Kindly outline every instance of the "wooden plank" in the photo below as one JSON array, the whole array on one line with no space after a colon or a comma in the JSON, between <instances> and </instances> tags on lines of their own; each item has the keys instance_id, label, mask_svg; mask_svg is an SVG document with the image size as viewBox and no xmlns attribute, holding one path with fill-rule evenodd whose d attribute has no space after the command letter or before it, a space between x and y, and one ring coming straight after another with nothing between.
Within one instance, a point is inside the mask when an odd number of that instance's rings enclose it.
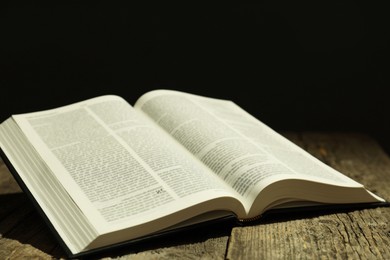
<instances>
[{"instance_id":1,"label":"wooden plank","mask_svg":"<svg viewBox=\"0 0 390 260\"><path fill-rule=\"evenodd\" d=\"M9 260L16 259L14 260L21 259L53 259L53 257L35 248L30 245L21 243L16 240L4 238L0 236L0 259L11 259Z\"/></svg>"},{"instance_id":2,"label":"wooden plank","mask_svg":"<svg viewBox=\"0 0 390 260\"><path fill-rule=\"evenodd\" d=\"M226 258L233 259L323 258L340 259L352 258L381 259L390 259L390 227L388 223L390 216L389 208L375 208L377 209L357 210L348 212L324 214L316 213L287 215L266 219L259 225L233 229L229 238L230 228L221 228L219 233L213 230L196 231L185 237L178 236L138 247L130 247L100 255L95 257L131 259L157 258L162 259L181 259L185 258L220 259ZM364 135L348 134L307 133L301 134L286 132L286 136L325 162L363 183L370 189L390 201L390 159L372 139ZM46 258L50 256L65 257L64 251L60 248L52 235L29 203L8 171L0 160L0 258Z\"/></svg>"},{"instance_id":3,"label":"wooden plank","mask_svg":"<svg viewBox=\"0 0 390 260\"><path fill-rule=\"evenodd\" d=\"M13 177L8 170L1 158L0 156L0 195L2 194L19 193L22 191L21 190L19 186Z\"/></svg>"},{"instance_id":4,"label":"wooden plank","mask_svg":"<svg viewBox=\"0 0 390 260\"><path fill-rule=\"evenodd\" d=\"M184 244L176 246L164 247L160 248L136 253L128 254L120 257L121 260L130 259L168 259L166 260L175 259L224 259L225 257L228 236L221 237L211 238L201 242Z\"/></svg>"},{"instance_id":5,"label":"wooden plank","mask_svg":"<svg viewBox=\"0 0 390 260\"><path fill-rule=\"evenodd\" d=\"M355 211L348 213L340 213L320 216L312 218L297 219L257 225L252 227L236 228L233 229L228 249L228 259L346 259L389 259L390 254L389 247L389 232L388 219L390 219L390 213L388 209L378 208L378 209Z\"/></svg>"},{"instance_id":6,"label":"wooden plank","mask_svg":"<svg viewBox=\"0 0 390 260\"><path fill-rule=\"evenodd\" d=\"M284 216L280 219L269 220L261 225L233 229L228 247L227 258L232 259L376 259L390 259L390 208L376 208L347 212L319 215L307 214ZM286 134L286 136L307 150L321 160L367 186L371 190L386 199L390 200L390 160L377 143L367 136L355 134L333 134L305 133L300 135Z\"/></svg>"}]
</instances>

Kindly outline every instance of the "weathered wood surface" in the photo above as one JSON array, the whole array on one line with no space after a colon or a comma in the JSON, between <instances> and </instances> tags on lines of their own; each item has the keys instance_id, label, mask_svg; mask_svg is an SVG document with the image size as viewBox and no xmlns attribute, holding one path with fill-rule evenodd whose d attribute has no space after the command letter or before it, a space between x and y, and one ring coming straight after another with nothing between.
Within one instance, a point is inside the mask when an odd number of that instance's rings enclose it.
<instances>
[{"instance_id":1,"label":"weathered wood surface","mask_svg":"<svg viewBox=\"0 0 390 260\"><path fill-rule=\"evenodd\" d=\"M120 250L101 255L94 256L94 258L147 259L252 259L390 259L390 208L376 208L339 212L326 212L298 213L265 219L257 225L246 227L219 227L215 229L194 231L185 237L178 236L144 245ZM367 136L355 134L285 133L287 137L323 161L365 185L369 189L385 199L390 201L390 160L377 143ZM60 248L55 239L24 194L20 190L18 186L2 162L0 160L0 259L40 258L45 259L66 257L64 251Z\"/></svg>"}]
</instances>

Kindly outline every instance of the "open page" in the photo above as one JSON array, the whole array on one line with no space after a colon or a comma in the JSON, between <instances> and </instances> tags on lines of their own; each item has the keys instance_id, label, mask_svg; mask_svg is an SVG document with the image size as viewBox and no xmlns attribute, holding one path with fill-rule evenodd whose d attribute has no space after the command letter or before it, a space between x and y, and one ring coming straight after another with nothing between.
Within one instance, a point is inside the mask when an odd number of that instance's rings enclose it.
<instances>
[{"instance_id":1,"label":"open page","mask_svg":"<svg viewBox=\"0 0 390 260\"><path fill-rule=\"evenodd\" d=\"M130 238L158 230L207 211L219 204L219 209L243 211L238 201L233 198L233 193L203 165L194 159L192 155L162 130L133 109L127 102L116 96L105 96L56 109L41 112L19 115L13 117L40 156L45 159L45 163L83 213L92 223L99 234L107 233L133 226L138 228L109 241L103 240L98 246ZM159 218L164 218L163 222L153 221ZM148 222L157 224L141 226ZM191 207L203 202L202 206Z\"/></svg>"},{"instance_id":2,"label":"open page","mask_svg":"<svg viewBox=\"0 0 390 260\"><path fill-rule=\"evenodd\" d=\"M362 185L332 169L310 155L250 115L232 102L223 100L208 98L174 91L158 90L147 93L139 99L135 105L135 109L140 109L154 120L216 174L242 196L247 208L251 205L261 191L271 183L287 179L295 179L348 187L362 187Z\"/></svg>"}]
</instances>

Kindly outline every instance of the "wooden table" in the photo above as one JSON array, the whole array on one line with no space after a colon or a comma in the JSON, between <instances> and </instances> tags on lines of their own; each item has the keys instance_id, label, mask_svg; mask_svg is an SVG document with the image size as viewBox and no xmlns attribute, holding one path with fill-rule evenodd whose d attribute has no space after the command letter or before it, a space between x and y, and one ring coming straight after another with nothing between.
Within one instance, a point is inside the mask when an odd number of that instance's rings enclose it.
<instances>
[{"instance_id":1,"label":"wooden table","mask_svg":"<svg viewBox=\"0 0 390 260\"><path fill-rule=\"evenodd\" d=\"M112 251L102 255L97 255L93 258L108 258L121 256L125 259L170 259L174 258L231 259L334 259L390 259L390 207L379 207L378 208L331 212L311 212L285 215L264 219L260 224L244 227L234 227L230 225L222 225L196 230L173 237ZM367 186L368 189L389 201L390 197L390 158L373 139L365 135L340 133L284 133L284 135L326 163ZM29 201L19 188L2 161L0 161L0 259L39 258L66 258L64 251L60 248L55 239Z\"/></svg>"}]
</instances>

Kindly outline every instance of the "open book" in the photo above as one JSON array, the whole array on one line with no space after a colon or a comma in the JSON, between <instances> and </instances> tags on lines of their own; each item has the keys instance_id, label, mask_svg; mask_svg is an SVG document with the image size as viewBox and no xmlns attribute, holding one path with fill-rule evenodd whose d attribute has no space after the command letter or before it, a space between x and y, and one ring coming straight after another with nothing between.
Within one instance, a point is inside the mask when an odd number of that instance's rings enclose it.
<instances>
[{"instance_id":1,"label":"open book","mask_svg":"<svg viewBox=\"0 0 390 260\"><path fill-rule=\"evenodd\" d=\"M102 96L55 109L12 116L0 125L0 144L4 160L26 192L30 194L72 256L181 227L232 215L242 221L256 219L268 210L276 208L298 207L323 204L378 203L384 200L365 189L362 185L324 164L256 119L231 101L209 98L176 91L156 90L143 94L133 107L120 97L111 95Z\"/></svg>"}]
</instances>

